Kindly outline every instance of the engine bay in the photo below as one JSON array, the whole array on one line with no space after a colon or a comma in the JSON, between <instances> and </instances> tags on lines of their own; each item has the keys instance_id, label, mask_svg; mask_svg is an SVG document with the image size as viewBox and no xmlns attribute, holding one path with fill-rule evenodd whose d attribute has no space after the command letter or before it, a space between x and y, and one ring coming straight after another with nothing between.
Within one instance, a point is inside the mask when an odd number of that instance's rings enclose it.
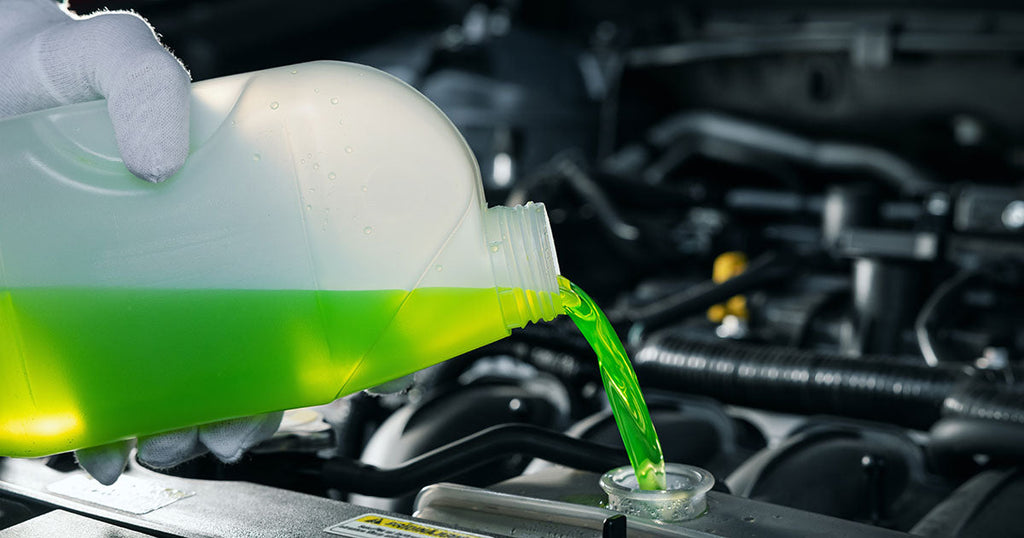
<instances>
[{"instance_id":1,"label":"engine bay","mask_svg":"<svg viewBox=\"0 0 1024 538\"><path fill-rule=\"evenodd\" d=\"M422 371L391 387L288 413L277 435L231 466L207 455L160 474L136 464L107 492L87 483L69 453L37 460L0 459L0 536L52 536L74 527L87 536L374 536L368 525L394 524L379 536L1023 536L1024 474L1024 189L1024 14L1012 4L845 3L505 2L353 3L293 2L285 13L276 1L95 2L142 13L198 79L320 58L366 63L400 77L435 102L462 132L478 160L488 201L510 205L534 201L546 203L562 272L586 289L604 309L629 352L667 460L702 467L716 477L705 516L672 526L613 514L597 484L602 473L627 463L590 347L568 319L527 326L505 339ZM72 0L71 7L85 13L97 5Z\"/></svg>"}]
</instances>

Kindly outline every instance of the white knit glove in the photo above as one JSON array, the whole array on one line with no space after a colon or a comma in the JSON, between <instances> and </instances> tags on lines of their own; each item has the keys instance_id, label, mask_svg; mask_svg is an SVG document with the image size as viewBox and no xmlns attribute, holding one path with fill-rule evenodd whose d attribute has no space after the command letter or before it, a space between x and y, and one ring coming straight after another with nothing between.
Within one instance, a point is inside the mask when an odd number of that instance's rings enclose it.
<instances>
[{"instance_id":1,"label":"white knit glove","mask_svg":"<svg viewBox=\"0 0 1024 538\"><path fill-rule=\"evenodd\" d=\"M106 13L80 19L64 11L53 0L0 0L0 118L71 103L106 98L117 141L124 163L133 174L152 182L162 181L179 169L188 155L189 77L180 62L162 47L150 26L141 18L131 13Z\"/></svg>"},{"instance_id":2,"label":"white knit glove","mask_svg":"<svg viewBox=\"0 0 1024 538\"><path fill-rule=\"evenodd\" d=\"M180 62L160 45L151 27L141 18L131 13L106 13L81 19L63 10L53 0L0 0L0 118L71 103L105 98L124 164L133 174L152 182L161 182L180 168L188 155L189 77ZM274 434L281 420L281 412L176 431L139 440L138 458L145 464L158 468L170 467L209 451L225 462L236 462L246 450ZM102 484L113 484L126 466L132 441L125 441L76 452L80 465Z\"/></svg>"},{"instance_id":3,"label":"white knit glove","mask_svg":"<svg viewBox=\"0 0 1024 538\"><path fill-rule=\"evenodd\" d=\"M225 463L236 463L248 449L269 438L277 431L284 412L277 412L264 415L235 419L138 439L138 460L150 467L161 469L173 467L190 459L209 452ZM113 484L125 468L132 446L132 441L123 441L106 445L80 450L75 455L80 465L96 480L107 485Z\"/></svg>"}]
</instances>

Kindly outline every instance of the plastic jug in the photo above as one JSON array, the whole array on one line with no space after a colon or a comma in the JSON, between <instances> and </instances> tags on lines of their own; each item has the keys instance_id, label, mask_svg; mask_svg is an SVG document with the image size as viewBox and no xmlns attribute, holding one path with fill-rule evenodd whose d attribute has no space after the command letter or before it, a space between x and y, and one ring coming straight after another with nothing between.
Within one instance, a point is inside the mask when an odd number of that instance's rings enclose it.
<instances>
[{"instance_id":1,"label":"plastic jug","mask_svg":"<svg viewBox=\"0 0 1024 538\"><path fill-rule=\"evenodd\" d=\"M543 204L486 208L477 164L459 133L438 108L408 85L371 67L335 62L316 62L195 83L191 100L191 155L182 170L163 184L149 184L131 175L121 163L103 100L68 106L0 120L0 456L38 456L229 418L321 403L401 376L509 335L511 329L561 314L557 262Z\"/></svg>"}]
</instances>

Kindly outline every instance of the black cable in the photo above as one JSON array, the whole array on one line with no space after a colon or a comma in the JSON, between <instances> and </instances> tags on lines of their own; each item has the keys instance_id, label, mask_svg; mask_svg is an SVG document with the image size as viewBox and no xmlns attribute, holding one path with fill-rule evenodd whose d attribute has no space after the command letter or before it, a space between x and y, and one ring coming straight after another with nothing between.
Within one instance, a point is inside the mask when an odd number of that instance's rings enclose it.
<instances>
[{"instance_id":1,"label":"black cable","mask_svg":"<svg viewBox=\"0 0 1024 538\"><path fill-rule=\"evenodd\" d=\"M507 424L492 427L421 455L395 468L384 469L346 458L337 458L325 461L320 474L330 487L353 493L381 497L392 497L416 491L426 485L446 480L477 467L514 454L519 454L582 470L603 472L629 463L623 450L575 438L553 431L531 425Z\"/></svg>"},{"instance_id":2,"label":"black cable","mask_svg":"<svg viewBox=\"0 0 1024 538\"><path fill-rule=\"evenodd\" d=\"M645 331L651 331L662 327L691 315L698 314L712 306L723 302L734 296L748 292L769 283L793 276L797 269L796 259L788 255L775 252L769 252L755 259L743 273L721 283L716 283L710 280L644 305L621 308L608 313L609 320L613 323L632 322L642 324Z\"/></svg>"},{"instance_id":3,"label":"black cable","mask_svg":"<svg viewBox=\"0 0 1024 538\"><path fill-rule=\"evenodd\" d=\"M640 237L639 229L624 220L619 214L614 203L597 182L579 165L571 159L563 159L556 165L570 187L577 193L592 207L599 222L611 233L622 240L634 241Z\"/></svg>"},{"instance_id":4,"label":"black cable","mask_svg":"<svg viewBox=\"0 0 1024 538\"><path fill-rule=\"evenodd\" d=\"M930 366L936 366L946 361L937 350L932 335L933 326L937 317L936 313L944 309L955 296L977 273L970 271L963 271L939 286L928 299L922 307L915 321L914 330L919 347L926 363Z\"/></svg>"},{"instance_id":5,"label":"black cable","mask_svg":"<svg viewBox=\"0 0 1024 538\"><path fill-rule=\"evenodd\" d=\"M630 242L635 241L640 237L640 230L621 216L612 200L602 187L581 164L583 157L578 150L566 150L552 157L547 163L525 178L511 191L506 199L505 204L511 206L525 203L530 197L533 190L542 183L562 182L578 195L593 209L598 222L612 235L624 241Z\"/></svg>"}]
</instances>

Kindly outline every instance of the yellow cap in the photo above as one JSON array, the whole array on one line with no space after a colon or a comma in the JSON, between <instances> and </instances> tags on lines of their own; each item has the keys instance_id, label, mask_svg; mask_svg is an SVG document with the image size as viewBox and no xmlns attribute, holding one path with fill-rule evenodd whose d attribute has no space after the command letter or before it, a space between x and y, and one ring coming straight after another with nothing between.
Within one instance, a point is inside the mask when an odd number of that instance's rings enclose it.
<instances>
[{"instance_id":1,"label":"yellow cap","mask_svg":"<svg viewBox=\"0 0 1024 538\"><path fill-rule=\"evenodd\" d=\"M712 279L715 283L721 283L744 272L747 266L747 258L744 253L736 251L730 251L719 255L715 260L713 264Z\"/></svg>"},{"instance_id":2,"label":"yellow cap","mask_svg":"<svg viewBox=\"0 0 1024 538\"><path fill-rule=\"evenodd\" d=\"M712 279L714 283L721 283L744 272L747 267L747 258L744 253L737 251L731 251L720 254L713 262ZM731 315L745 320L749 318L749 313L747 308L745 296L739 295L729 298L726 303L713 305L707 311L707 318L714 323L721 323L727 316Z\"/></svg>"}]
</instances>

